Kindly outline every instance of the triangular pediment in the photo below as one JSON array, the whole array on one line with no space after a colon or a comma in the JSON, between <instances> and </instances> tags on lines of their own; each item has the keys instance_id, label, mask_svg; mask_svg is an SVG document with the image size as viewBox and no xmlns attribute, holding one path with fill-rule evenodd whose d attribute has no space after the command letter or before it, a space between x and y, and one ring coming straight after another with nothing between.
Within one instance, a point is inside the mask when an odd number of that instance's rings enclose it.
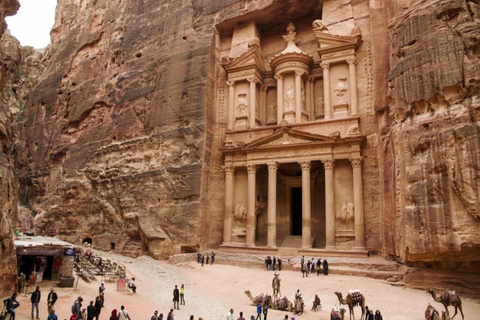
<instances>
[{"instance_id":1,"label":"triangular pediment","mask_svg":"<svg viewBox=\"0 0 480 320\"><path fill-rule=\"evenodd\" d=\"M329 33L319 31L315 31L314 30L317 42L318 50L319 54L327 53L349 49L356 49L361 42L361 38L357 36L347 36L333 35Z\"/></svg>"},{"instance_id":2,"label":"triangular pediment","mask_svg":"<svg viewBox=\"0 0 480 320\"><path fill-rule=\"evenodd\" d=\"M329 143L333 143L336 141L336 137L325 136L301 131L289 128L282 128L277 130L272 134L268 136L257 139L243 146L244 150L263 148L288 147L286 146L299 146L308 144Z\"/></svg>"},{"instance_id":3,"label":"triangular pediment","mask_svg":"<svg viewBox=\"0 0 480 320\"><path fill-rule=\"evenodd\" d=\"M248 69L256 69L262 73L265 73L265 67L262 55L259 46L252 46L251 48L236 58L224 65L225 70L230 74L231 73Z\"/></svg>"}]
</instances>

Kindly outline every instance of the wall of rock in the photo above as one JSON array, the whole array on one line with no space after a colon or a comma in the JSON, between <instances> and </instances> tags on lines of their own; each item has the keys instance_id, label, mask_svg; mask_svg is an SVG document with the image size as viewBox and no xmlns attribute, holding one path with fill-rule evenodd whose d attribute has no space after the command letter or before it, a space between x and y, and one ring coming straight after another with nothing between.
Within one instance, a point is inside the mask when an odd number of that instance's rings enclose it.
<instances>
[{"instance_id":1,"label":"wall of rock","mask_svg":"<svg viewBox=\"0 0 480 320\"><path fill-rule=\"evenodd\" d=\"M13 133L11 121L11 116L8 104L4 98L0 105L0 211L0 284L0 296L11 295L15 289L16 273L16 257L13 242L13 233L15 224L17 203L18 198L17 189L17 176L14 168L13 147ZM5 84L11 80L14 76L21 59L19 42L8 33L4 34L6 29L5 17L13 15L17 12L19 5L17 0L0 1L0 90L3 98L4 92Z\"/></svg>"},{"instance_id":2,"label":"wall of rock","mask_svg":"<svg viewBox=\"0 0 480 320\"><path fill-rule=\"evenodd\" d=\"M383 190L386 195L384 226L385 230L385 252L406 262L408 266L460 270L466 274L470 272L477 273L480 260L480 185L479 181L480 149L479 133L480 99L480 65L479 61L480 7L477 1L444 0L432 1L415 1L408 9L396 15L390 22L390 69L388 77L387 107L379 112L383 166ZM413 282L423 278L428 282L426 272L412 269L408 281ZM466 275L461 279L451 280L452 284L461 282L468 288L478 287L478 274L475 281L465 281Z\"/></svg>"}]
</instances>

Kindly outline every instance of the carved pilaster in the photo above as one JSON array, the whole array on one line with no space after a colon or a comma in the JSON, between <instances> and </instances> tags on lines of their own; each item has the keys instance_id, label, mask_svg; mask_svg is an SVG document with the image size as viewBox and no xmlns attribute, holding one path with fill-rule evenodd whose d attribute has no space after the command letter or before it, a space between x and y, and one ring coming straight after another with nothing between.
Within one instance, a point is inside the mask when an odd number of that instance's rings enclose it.
<instances>
[{"instance_id":1,"label":"carved pilaster","mask_svg":"<svg viewBox=\"0 0 480 320\"><path fill-rule=\"evenodd\" d=\"M301 161L303 162L299 162L300 166L302 171L306 171L306 170L310 171L311 167L311 162L309 161Z\"/></svg>"},{"instance_id":2,"label":"carved pilaster","mask_svg":"<svg viewBox=\"0 0 480 320\"><path fill-rule=\"evenodd\" d=\"M357 61L356 58L349 58L347 59L346 60L347 64L352 65L350 64L357 65Z\"/></svg>"},{"instance_id":3,"label":"carved pilaster","mask_svg":"<svg viewBox=\"0 0 480 320\"><path fill-rule=\"evenodd\" d=\"M363 159L362 157L355 157L353 158L349 158L349 162L350 161L353 168L360 168L362 167L362 163Z\"/></svg>"},{"instance_id":4,"label":"carved pilaster","mask_svg":"<svg viewBox=\"0 0 480 320\"><path fill-rule=\"evenodd\" d=\"M325 170L333 170L334 168L334 164L335 160L333 159L325 159L320 161L323 163Z\"/></svg>"},{"instance_id":5,"label":"carved pilaster","mask_svg":"<svg viewBox=\"0 0 480 320\"><path fill-rule=\"evenodd\" d=\"M230 175L234 173L234 167L231 165L224 165L226 166L222 166L222 169L226 172L224 173L228 175L229 173Z\"/></svg>"},{"instance_id":6,"label":"carved pilaster","mask_svg":"<svg viewBox=\"0 0 480 320\"><path fill-rule=\"evenodd\" d=\"M250 164L246 166L247 168L247 173L250 174L254 174L256 173L257 167L258 166Z\"/></svg>"},{"instance_id":7,"label":"carved pilaster","mask_svg":"<svg viewBox=\"0 0 480 320\"><path fill-rule=\"evenodd\" d=\"M274 162L273 163L269 163L267 164L268 168L268 171L271 172L275 172L277 171L279 166L278 163Z\"/></svg>"}]
</instances>

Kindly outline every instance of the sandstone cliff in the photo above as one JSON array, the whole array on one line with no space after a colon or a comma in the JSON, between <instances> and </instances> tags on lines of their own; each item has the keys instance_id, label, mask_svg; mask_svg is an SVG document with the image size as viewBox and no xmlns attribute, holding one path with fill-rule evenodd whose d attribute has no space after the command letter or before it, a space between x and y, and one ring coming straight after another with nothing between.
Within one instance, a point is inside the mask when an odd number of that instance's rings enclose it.
<instances>
[{"instance_id":1,"label":"sandstone cliff","mask_svg":"<svg viewBox=\"0 0 480 320\"><path fill-rule=\"evenodd\" d=\"M480 259L480 198L479 167L480 65L479 61L480 7L477 1L444 0L440 1L415 1L410 8L395 16L390 23L390 61L388 107L379 112L381 118L384 189L387 198L384 213L385 247L387 254L397 256L411 266L460 269L464 272L478 272L478 263ZM472 290L478 283L478 274L475 282L463 283ZM451 279L452 284L462 279Z\"/></svg>"},{"instance_id":2,"label":"sandstone cliff","mask_svg":"<svg viewBox=\"0 0 480 320\"><path fill-rule=\"evenodd\" d=\"M18 0L11 0L9 1L0 1L0 35L1 39L0 46L0 90L2 93L3 100L0 104L0 144L1 148L0 153L0 271L0 295L11 294L15 287L16 271L16 257L13 244L13 231L18 197L17 188L17 177L14 169L13 152L13 132L11 126L11 121L10 112L3 90L7 81L8 83L13 76L21 58L20 53L20 47L18 41L8 34L4 34L6 28L5 17L13 15L17 12L19 5Z\"/></svg>"}]
</instances>

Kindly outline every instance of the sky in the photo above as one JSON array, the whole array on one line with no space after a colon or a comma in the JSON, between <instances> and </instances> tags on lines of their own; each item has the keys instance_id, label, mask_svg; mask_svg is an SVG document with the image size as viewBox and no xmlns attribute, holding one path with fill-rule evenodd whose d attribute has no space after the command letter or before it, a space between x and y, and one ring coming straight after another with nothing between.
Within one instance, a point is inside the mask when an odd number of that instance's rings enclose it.
<instances>
[{"instance_id":1,"label":"sky","mask_svg":"<svg viewBox=\"0 0 480 320\"><path fill-rule=\"evenodd\" d=\"M54 23L55 11L57 0L20 0L20 4L21 6L16 15L6 18L6 21L11 34L19 40L22 46L32 46L38 49L46 47L50 42L50 31Z\"/></svg>"}]
</instances>

